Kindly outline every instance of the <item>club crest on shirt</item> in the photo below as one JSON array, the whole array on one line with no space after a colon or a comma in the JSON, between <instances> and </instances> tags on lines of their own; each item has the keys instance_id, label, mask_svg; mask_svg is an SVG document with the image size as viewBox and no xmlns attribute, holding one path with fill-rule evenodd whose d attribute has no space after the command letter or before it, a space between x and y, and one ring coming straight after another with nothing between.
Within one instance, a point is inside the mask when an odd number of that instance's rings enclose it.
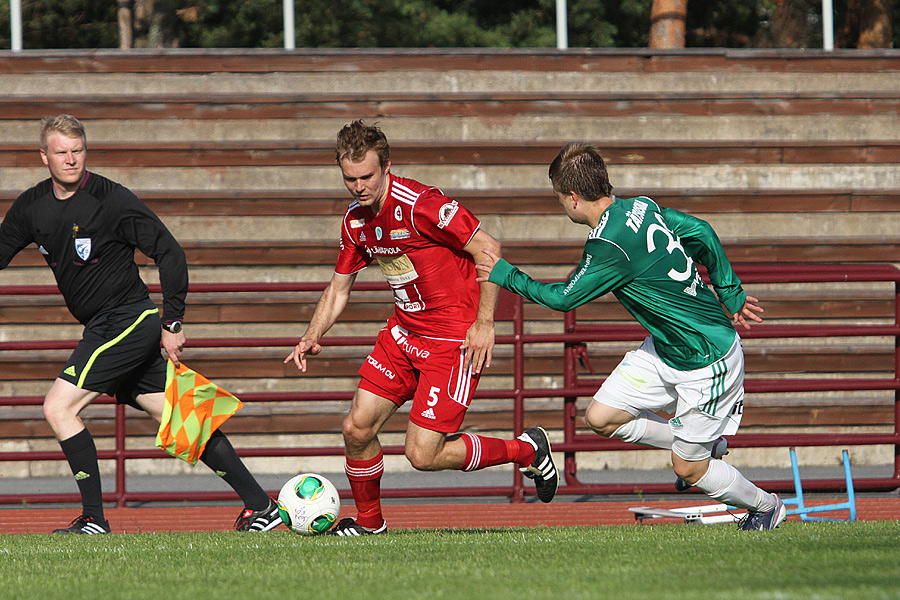
<instances>
[{"instance_id":1,"label":"club crest on shirt","mask_svg":"<svg viewBox=\"0 0 900 600\"><path fill-rule=\"evenodd\" d=\"M455 200L452 201L441 206L439 210L439 220L437 224L438 228L442 229L448 225L458 210L459 206L458 202Z\"/></svg>"},{"instance_id":2,"label":"club crest on shirt","mask_svg":"<svg viewBox=\"0 0 900 600\"><path fill-rule=\"evenodd\" d=\"M87 261L90 256L92 247L92 242L91 238L75 238L75 249L76 253L81 260Z\"/></svg>"},{"instance_id":3,"label":"club crest on shirt","mask_svg":"<svg viewBox=\"0 0 900 600\"><path fill-rule=\"evenodd\" d=\"M397 221L402 221L403 217L402 211L400 205L395 208L394 216Z\"/></svg>"}]
</instances>

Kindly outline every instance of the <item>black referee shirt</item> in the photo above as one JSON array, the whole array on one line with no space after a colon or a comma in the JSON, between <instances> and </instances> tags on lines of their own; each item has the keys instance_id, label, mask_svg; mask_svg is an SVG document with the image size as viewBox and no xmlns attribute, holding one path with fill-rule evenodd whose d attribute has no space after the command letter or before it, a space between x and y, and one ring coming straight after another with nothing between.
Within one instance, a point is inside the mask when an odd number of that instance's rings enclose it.
<instances>
[{"instance_id":1,"label":"black referee shirt","mask_svg":"<svg viewBox=\"0 0 900 600\"><path fill-rule=\"evenodd\" d=\"M91 172L86 172L82 185L74 195L62 201L55 198L50 178L21 194L12 205L0 227L0 269L6 268L14 256L31 243L35 243L54 273L59 288L70 312L84 325L95 315L108 309L149 298L148 289L140 277L134 255L135 247L157 263L163 295L163 316L166 321L182 320L188 284L186 259L182 248L160 220L135 194L119 184Z\"/></svg>"}]
</instances>

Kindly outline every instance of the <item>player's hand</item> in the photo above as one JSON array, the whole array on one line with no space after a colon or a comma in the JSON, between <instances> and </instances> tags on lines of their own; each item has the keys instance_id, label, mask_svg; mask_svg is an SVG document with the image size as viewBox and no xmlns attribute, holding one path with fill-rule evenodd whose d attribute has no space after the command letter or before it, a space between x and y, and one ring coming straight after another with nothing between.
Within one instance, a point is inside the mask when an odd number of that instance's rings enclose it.
<instances>
[{"instance_id":1,"label":"player's hand","mask_svg":"<svg viewBox=\"0 0 900 600\"><path fill-rule=\"evenodd\" d=\"M488 258L475 264L476 269L482 274L475 278L477 283L482 283L489 281L489 276L500 257L491 251L486 249L481 252Z\"/></svg>"},{"instance_id":2,"label":"player's hand","mask_svg":"<svg viewBox=\"0 0 900 600\"><path fill-rule=\"evenodd\" d=\"M753 297L747 296L743 305L740 311L731 317L732 322L735 327L740 325L745 329L750 329L750 324L746 321L749 319L761 324L763 320L759 313L763 313L764 309L757 304L759 300Z\"/></svg>"},{"instance_id":3,"label":"player's hand","mask_svg":"<svg viewBox=\"0 0 900 600\"><path fill-rule=\"evenodd\" d=\"M307 371L307 363L306 358L307 354L312 355L316 355L320 353L322 349L321 345L309 339L302 338L295 347L287 358L283 362L286 364L292 361L302 373Z\"/></svg>"},{"instance_id":4,"label":"player's hand","mask_svg":"<svg viewBox=\"0 0 900 600\"><path fill-rule=\"evenodd\" d=\"M180 366L180 357L183 351L186 341L183 329L177 333L173 333L163 329L161 341L164 349L170 359L176 367Z\"/></svg>"},{"instance_id":5,"label":"player's hand","mask_svg":"<svg viewBox=\"0 0 900 600\"><path fill-rule=\"evenodd\" d=\"M490 367L495 339L493 321L476 320L467 332L465 341L461 347L465 352L464 370L468 370L471 364L473 372L477 374L484 368Z\"/></svg>"}]
</instances>

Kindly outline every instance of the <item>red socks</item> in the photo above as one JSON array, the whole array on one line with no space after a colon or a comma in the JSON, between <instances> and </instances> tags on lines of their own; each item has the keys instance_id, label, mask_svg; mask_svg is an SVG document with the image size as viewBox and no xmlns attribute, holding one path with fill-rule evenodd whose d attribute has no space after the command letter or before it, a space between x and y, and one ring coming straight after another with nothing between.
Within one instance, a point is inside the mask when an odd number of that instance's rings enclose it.
<instances>
[{"instance_id":1,"label":"red socks","mask_svg":"<svg viewBox=\"0 0 900 600\"><path fill-rule=\"evenodd\" d=\"M531 465L535 456L535 450L531 445L518 439L508 440L479 436L466 433L461 435L466 447L466 457L462 469L464 471L473 471L496 465L505 464L513 462L521 466Z\"/></svg>"},{"instance_id":2,"label":"red socks","mask_svg":"<svg viewBox=\"0 0 900 600\"><path fill-rule=\"evenodd\" d=\"M372 459L362 460L346 459L345 470L358 512L356 522L361 526L372 529L380 528L384 521L381 510L380 497L380 482L384 471L383 454L380 450L378 455Z\"/></svg>"}]
</instances>

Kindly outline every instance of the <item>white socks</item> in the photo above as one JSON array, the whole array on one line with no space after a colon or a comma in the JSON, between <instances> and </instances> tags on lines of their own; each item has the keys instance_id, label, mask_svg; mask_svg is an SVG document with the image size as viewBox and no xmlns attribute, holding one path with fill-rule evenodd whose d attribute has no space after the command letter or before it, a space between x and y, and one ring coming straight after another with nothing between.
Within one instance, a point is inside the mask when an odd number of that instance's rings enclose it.
<instances>
[{"instance_id":1,"label":"white socks","mask_svg":"<svg viewBox=\"0 0 900 600\"><path fill-rule=\"evenodd\" d=\"M642 410L637 417L619 427L612 435L626 442L644 445L664 449L671 449L674 439L667 421L656 414L647 410Z\"/></svg>"},{"instance_id":2,"label":"white socks","mask_svg":"<svg viewBox=\"0 0 900 600\"><path fill-rule=\"evenodd\" d=\"M708 471L694 486L698 488L714 499L726 504L756 512L766 512L773 509L776 503L775 498L746 479L738 470L721 460L711 459Z\"/></svg>"}]
</instances>

